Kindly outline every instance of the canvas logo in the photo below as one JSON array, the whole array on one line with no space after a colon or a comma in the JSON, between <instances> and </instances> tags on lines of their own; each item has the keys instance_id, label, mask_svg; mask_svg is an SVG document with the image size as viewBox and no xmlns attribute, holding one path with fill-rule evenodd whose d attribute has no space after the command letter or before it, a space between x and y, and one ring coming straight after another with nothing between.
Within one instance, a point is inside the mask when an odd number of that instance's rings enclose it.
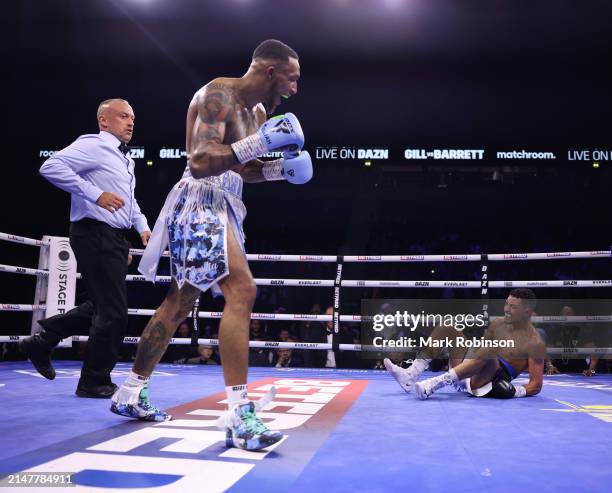
<instances>
[{"instance_id":1,"label":"canvas logo","mask_svg":"<svg viewBox=\"0 0 612 493\"><path fill-rule=\"evenodd\" d=\"M280 430L287 436L284 440L265 450L255 453L224 447L225 433L216 428L216 420L226 409L225 393L221 392L168 410L175 417L172 421L142 426L130 421L113 428L112 435L106 429L38 450L26 460L21 460L19 470L31 472L54 471L72 471L72 482L84 487L125 491L126 484L133 488L153 488L158 493L202 491L203 484L207 493L225 492L234 486L241 491L257 491L261 489L261 477L279 477L278 460L267 459L282 456L292 457L291 464L282 470L282 481L270 481L266 483L266 492L278 493L287 491L287 484L293 483L313 455L327 438L367 385L366 381L346 380L287 379L268 378L248 385L249 398L257 400L274 385L277 389L276 398L258 413L270 429Z\"/></svg>"},{"instance_id":2,"label":"canvas logo","mask_svg":"<svg viewBox=\"0 0 612 493\"><path fill-rule=\"evenodd\" d=\"M565 408L547 409L542 410L557 412L568 413L578 413L581 417L585 414L607 423L612 423L612 405L576 405L572 403L555 399L560 405L566 406Z\"/></svg>"}]
</instances>

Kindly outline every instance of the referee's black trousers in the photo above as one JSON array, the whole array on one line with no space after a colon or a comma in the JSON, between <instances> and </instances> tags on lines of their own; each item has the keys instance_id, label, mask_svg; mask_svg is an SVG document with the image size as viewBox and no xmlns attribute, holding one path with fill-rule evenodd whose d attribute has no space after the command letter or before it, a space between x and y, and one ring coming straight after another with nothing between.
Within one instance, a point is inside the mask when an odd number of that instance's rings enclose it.
<instances>
[{"instance_id":1,"label":"referee's black trousers","mask_svg":"<svg viewBox=\"0 0 612 493\"><path fill-rule=\"evenodd\" d=\"M72 222L70 228L70 243L77 259L78 269L82 276L89 298L93 304L93 315L85 359L81 372L80 383L87 385L107 385L111 383L110 374L118 359L127 327L128 312L125 278L128 270L127 261L130 245L126 237L129 230L113 228L105 223L89 219Z\"/></svg>"}]
</instances>

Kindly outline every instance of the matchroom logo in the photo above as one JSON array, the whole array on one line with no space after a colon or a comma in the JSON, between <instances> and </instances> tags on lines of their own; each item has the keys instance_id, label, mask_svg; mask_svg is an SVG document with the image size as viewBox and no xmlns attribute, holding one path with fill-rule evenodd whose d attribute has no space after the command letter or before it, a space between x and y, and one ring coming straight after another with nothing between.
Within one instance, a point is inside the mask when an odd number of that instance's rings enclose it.
<instances>
[{"instance_id":1,"label":"matchroom logo","mask_svg":"<svg viewBox=\"0 0 612 493\"><path fill-rule=\"evenodd\" d=\"M216 420L226 409L225 391L167 410L175 418L171 421L154 424L148 424L127 420L112 428L98 431L3 461L6 469L21 472L71 472L71 482L94 491L107 491L146 488L152 488L159 493L203 491L214 493L226 491L259 491L264 483L266 492L286 492L288 484L292 484L312 457L365 388L368 382L359 380L332 380L267 378L248 385L249 399L258 400L274 386L277 390L276 397L258 413L268 427L282 431L286 436L281 442L259 452L250 452L225 446L225 433L216 428ZM279 458L291 458L283 463L283 469L279 470Z\"/></svg>"}]
</instances>

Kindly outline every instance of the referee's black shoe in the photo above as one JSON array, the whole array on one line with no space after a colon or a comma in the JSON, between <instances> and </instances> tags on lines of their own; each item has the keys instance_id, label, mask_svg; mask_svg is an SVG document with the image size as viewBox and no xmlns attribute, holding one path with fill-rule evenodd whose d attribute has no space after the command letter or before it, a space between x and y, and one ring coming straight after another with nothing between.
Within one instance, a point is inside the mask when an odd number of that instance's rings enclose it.
<instances>
[{"instance_id":1,"label":"referee's black shoe","mask_svg":"<svg viewBox=\"0 0 612 493\"><path fill-rule=\"evenodd\" d=\"M35 334L19 342L20 349L31 362L37 371L44 377L50 380L56 379L56 372L53 367L50 356L51 354L51 349L46 341L42 338L40 334Z\"/></svg>"}]
</instances>

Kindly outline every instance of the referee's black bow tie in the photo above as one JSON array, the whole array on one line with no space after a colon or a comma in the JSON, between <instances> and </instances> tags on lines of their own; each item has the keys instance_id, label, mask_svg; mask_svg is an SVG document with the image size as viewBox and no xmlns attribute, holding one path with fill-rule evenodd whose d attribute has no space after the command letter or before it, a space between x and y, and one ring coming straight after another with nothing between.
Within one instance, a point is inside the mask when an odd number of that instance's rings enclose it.
<instances>
[{"instance_id":1,"label":"referee's black bow tie","mask_svg":"<svg viewBox=\"0 0 612 493\"><path fill-rule=\"evenodd\" d=\"M121 152L125 155L126 155L129 149L127 145L127 144L122 142L118 147L120 151Z\"/></svg>"}]
</instances>

